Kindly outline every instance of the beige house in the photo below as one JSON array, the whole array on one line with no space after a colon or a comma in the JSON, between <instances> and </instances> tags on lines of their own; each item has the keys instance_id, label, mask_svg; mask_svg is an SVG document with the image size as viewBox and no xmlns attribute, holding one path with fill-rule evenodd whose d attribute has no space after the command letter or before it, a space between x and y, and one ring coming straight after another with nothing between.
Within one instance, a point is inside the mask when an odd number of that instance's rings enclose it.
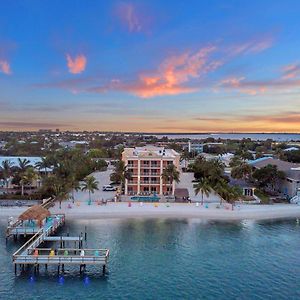
<instances>
[{"instance_id":1,"label":"beige house","mask_svg":"<svg viewBox=\"0 0 300 300\"><path fill-rule=\"evenodd\" d=\"M148 146L144 147L125 148L122 154L122 159L132 175L130 180L125 179L125 195L149 195L153 194L164 195L174 195L175 187L175 182L165 182L161 176L163 171L168 165L173 164L179 169L180 155L172 149L166 149L162 147Z\"/></svg>"}]
</instances>

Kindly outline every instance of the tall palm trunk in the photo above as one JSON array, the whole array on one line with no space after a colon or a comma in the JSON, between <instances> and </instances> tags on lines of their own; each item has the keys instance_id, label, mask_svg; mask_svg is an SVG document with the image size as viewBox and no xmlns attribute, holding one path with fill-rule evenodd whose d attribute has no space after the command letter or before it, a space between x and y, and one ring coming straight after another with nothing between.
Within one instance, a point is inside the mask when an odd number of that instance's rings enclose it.
<instances>
[{"instance_id":1,"label":"tall palm trunk","mask_svg":"<svg viewBox=\"0 0 300 300\"><path fill-rule=\"evenodd\" d=\"M204 197L203 192L202 190L201 192L202 199L201 202L202 207L204 203L203 195Z\"/></svg>"}]
</instances>

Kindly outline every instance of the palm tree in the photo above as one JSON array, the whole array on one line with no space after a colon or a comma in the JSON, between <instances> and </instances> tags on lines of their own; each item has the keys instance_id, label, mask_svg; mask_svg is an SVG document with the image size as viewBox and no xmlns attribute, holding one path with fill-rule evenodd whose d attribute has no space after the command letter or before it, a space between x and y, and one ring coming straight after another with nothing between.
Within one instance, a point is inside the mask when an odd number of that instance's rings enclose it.
<instances>
[{"instance_id":1,"label":"palm tree","mask_svg":"<svg viewBox=\"0 0 300 300\"><path fill-rule=\"evenodd\" d=\"M89 200L91 203L91 193L94 193L96 189L97 190L99 189L98 186L99 182L97 181L96 180L94 176L87 176L84 180L83 184L82 185L82 191L88 191L89 193Z\"/></svg>"},{"instance_id":2,"label":"palm tree","mask_svg":"<svg viewBox=\"0 0 300 300\"><path fill-rule=\"evenodd\" d=\"M78 191L80 189L80 185L78 180L77 180L75 176L71 176L68 180L68 185L71 189L72 197L72 201L74 204L74 191Z\"/></svg>"},{"instance_id":3,"label":"palm tree","mask_svg":"<svg viewBox=\"0 0 300 300\"><path fill-rule=\"evenodd\" d=\"M220 196L220 204L222 204L222 201L226 199L224 198L227 198L228 190L227 188L228 186L227 182L223 179L219 180L218 181L213 187L214 191Z\"/></svg>"},{"instance_id":4,"label":"palm tree","mask_svg":"<svg viewBox=\"0 0 300 300\"><path fill-rule=\"evenodd\" d=\"M242 162L241 164L232 168L231 173L232 178L238 179L242 179L247 178L251 175L252 169L250 165L245 162Z\"/></svg>"},{"instance_id":5,"label":"palm tree","mask_svg":"<svg viewBox=\"0 0 300 300\"><path fill-rule=\"evenodd\" d=\"M24 185L29 183L30 189L33 181L38 179L38 175L34 169L33 167L28 167L23 173L21 176L20 185L21 183L22 191L22 195L24 195Z\"/></svg>"},{"instance_id":6,"label":"palm tree","mask_svg":"<svg viewBox=\"0 0 300 300\"><path fill-rule=\"evenodd\" d=\"M132 176L131 172L128 169L124 162L124 161L121 160L116 164L114 172L111 173L110 179L111 181L117 183L121 183L123 186L125 183L125 179L130 180Z\"/></svg>"},{"instance_id":7,"label":"palm tree","mask_svg":"<svg viewBox=\"0 0 300 300\"><path fill-rule=\"evenodd\" d=\"M184 161L184 166L186 170L187 167L187 162L190 158L190 154L188 150L186 148L182 153L180 159L180 161Z\"/></svg>"},{"instance_id":8,"label":"palm tree","mask_svg":"<svg viewBox=\"0 0 300 300\"><path fill-rule=\"evenodd\" d=\"M8 194L8 189L9 179L11 175L12 170L12 166L13 166L11 161L7 159L2 162L1 167L4 179L5 179L7 192Z\"/></svg>"},{"instance_id":9,"label":"palm tree","mask_svg":"<svg viewBox=\"0 0 300 300\"><path fill-rule=\"evenodd\" d=\"M68 199L69 195L69 192L65 184L64 186L61 182L55 181L52 187L54 192L53 197L58 200L59 200L59 207L61 210L61 204L63 200Z\"/></svg>"},{"instance_id":10,"label":"palm tree","mask_svg":"<svg viewBox=\"0 0 300 300\"><path fill-rule=\"evenodd\" d=\"M47 174L47 168L51 167L51 165L50 160L44 157L43 158L42 156L41 161L37 162L35 165L35 167L40 170L42 170L43 169L45 173L46 176Z\"/></svg>"},{"instance_id":11,"label":"palm tree","mask_svg":"<svg viewBox=\"0 0 300 300\"><path fill-rule=\"evenodd\" d=\"M18 158L19 168L21 172L24 172L30 165L30 160L29 160L25 158L24 159Z\"/></svg>"},{"instance_id":12,"label":"palm tree","mask_svg":"<svg viewBox=\"0 0 300 300\"><path fill-rule=\"evenodd\" d=\"M199 191L201 194L202 198L201 205L203 205L203 197L205 193L206 197L209 197L209 195L211 191L211 186L208 180L204 178L201 178L199 182L196 184L195 189L195 195L198 195Z\"/></svg>"},{"instance_id":13,"label":"palm tree","mask_svg":"<svg viewBox=\"0 0 300 300\"><path fill-rule=\"evenodd\" d=\"M180 174L179 172L174 164L170 164L164 169L161 175L162 178L166 186L167 182L170 182L171 184L175 181L177 184L180 181L179 176L180 178Z\"/></svg>"},{"instance_id":14,"label":"palm tree","mask_svg":"<svg viewBox=\"0 0 300 300\"><path fill-rule=\"evenodd\" d=\"M232 204L232 210L234 210L234 205L236 201L240 199L242 195L242 191L241 191L240 187L234 186L232 187L230 187L229 192L229 199L228 197L227 201Z\"/></svg>"}]
</instances>

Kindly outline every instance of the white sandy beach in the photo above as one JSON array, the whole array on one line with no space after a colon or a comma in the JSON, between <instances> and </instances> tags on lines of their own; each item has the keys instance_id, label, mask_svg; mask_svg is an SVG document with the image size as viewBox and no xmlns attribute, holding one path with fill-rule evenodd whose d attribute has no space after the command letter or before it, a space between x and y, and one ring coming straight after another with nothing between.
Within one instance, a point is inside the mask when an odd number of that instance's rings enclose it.
<instances>
[{"instance_id":1,"label":"white sandy beach","mask_svg":"<svg viewBox=\"0 0 300 300\"><path fill-rule=\"evenodd\" d=\"M160 203L157 205L150 203L143 203L142 207L139 203L132 203L130 208L127 203L109 203L105 206L94 204L80 203L80 207L75 204L71 204L72 208L68 208L69 202L63 202L61 210L57 204L51 209L51 213L65 213L68 220L74 218L83 219L116 218L184 218L196 218L208 220L241 220L245 219L260 220L294 218L300 218L300 206L292 204L257 205L237 205L234 210L222 208L217 208L215 204L209 204L208 208L200 205L197 207L195 203L190 204L174 203L168 205L165 203ZM27 208L0 208L0 215L2 220L11 216L15 218Z\"/></svg>"}]
</instances>

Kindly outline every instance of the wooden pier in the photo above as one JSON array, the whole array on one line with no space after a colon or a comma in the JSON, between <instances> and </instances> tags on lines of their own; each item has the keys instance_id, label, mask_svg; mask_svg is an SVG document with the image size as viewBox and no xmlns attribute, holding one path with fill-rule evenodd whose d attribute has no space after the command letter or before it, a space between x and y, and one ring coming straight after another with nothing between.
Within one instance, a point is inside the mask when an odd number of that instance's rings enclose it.
<instances>
[{"instance_id":1,"label":"wooden pier","mask_svg":"<svg viewBox=\"0 0 300 300\"><path fill-rule=\"evenodd\" d=\"M12 258L16 273L17 275L18 265L21 271L25 270L25 266L33 266L35 272L38 272L40 265L44 265L47 271L48 265L53 265L57 266L58 273L65 271L65 266L70 265L78 265L80 268L80 273L84 272L87 265L99 266L101 269L104 276L105 274L109 256L109 249L97 249L83 248L83 238L82 234L76 237L64 236L53 236L59 228L65 224L65 214L56 214L46 218L42 227L29 227L27 222L18 221L8 226L6 234L7 238L12 235L16 237L20 235L33 235L27 242L14 253ZM51 248L40 247L46 242L55 244L55 247ZM71 243L75 247L70 247ZM58 243L60 247L56 247Z\"/></svg>"}]
</instances>

